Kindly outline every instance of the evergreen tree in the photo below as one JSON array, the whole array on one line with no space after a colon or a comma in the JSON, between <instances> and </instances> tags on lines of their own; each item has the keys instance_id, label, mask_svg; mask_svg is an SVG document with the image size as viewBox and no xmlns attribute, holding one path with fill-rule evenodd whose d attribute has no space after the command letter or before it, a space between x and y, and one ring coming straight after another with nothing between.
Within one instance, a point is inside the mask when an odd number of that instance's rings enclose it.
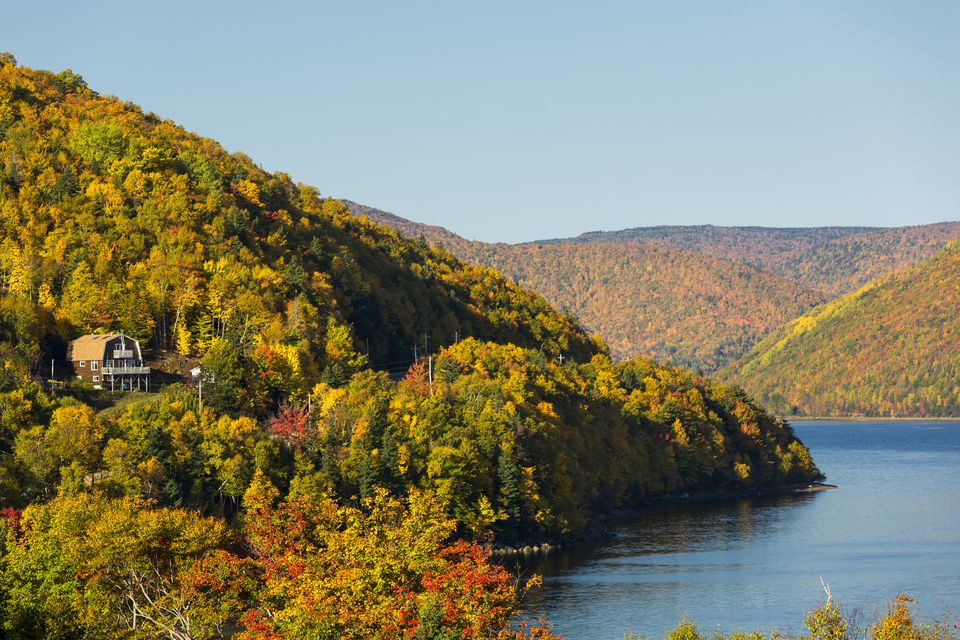
<instances>
[{"instance_id":1,"label":"evergreen tree","mask_svg":"<svg viewBox=\"0 0 960 640\"><path fill-rule=\"evenodd\" d=\"M360 474L360 482L359 487L360 497L364 499L372 497L378 485L379 477L379 466L373 458L372 453L364 457L363 465Z\"/></svg>"},{"instance_id":2,"label":"evergreen tree","mask_svg":"<svg viewBox=\"0 0 960 640\"><path fill-rule=\"evenodd\" d=\"M204 388L204 399L220 412L235 413L241 408L241 400L240 391L244 376L243 365L239 354L232 344L226 341L218 340L210 348L202 361L202 372Z\"/></svg>"},{"instance_id":3,"label":"evergreen tree","mask_svg":"<svg viewBox=\"0 0 960 640\"><path fill-rule=\"evenodd\" d=\"M334 362L334 363L323 368L320 381L334 387L339 387L345 385L348 379L348 376L339 362Z\"/></svg>"},{"instance_id":4,"label":"evergreen tree","mask_svg":"<svg viewBox=\"0 0 960 640\"><path fill-rule=\"evenodd\" d=\"M340 477L339 468L336 457L336 438L332 429L327 429L322 443L320 471L325 475L333 486L338 486L340 482Z\"/></svg>"},{"instance_id":5,"label":"evergreen tree","mask_svg":"<svg viewBox=\"0 0 960 640\"><path fill-rule=\"evenodd\" d=\"M516 464L508 451L501 450L498 462L497 474L499 487L498 506L508 516L507 520L500 525L504 538L510 542L518 541L523 531L522 520L522 507L520 485L520 474Z\"/></svg>"},{"instance_id":6,"label":"evergreen tree","mask_svg":"<svg viewBox=\"0 0 960 640\"><path fill-rule=\"evenodd\" d=\"M67 165L51 189L51 196L54 201L59 202L65 199L76 195L79 191L79 186L73 166Z\"/></svg>"},{"instance_id":7,"label":"evergreen tree","mask_svg":"<svg viewBox=\"0 0 960 640\"><path fill-rule=\"evenodd\" d=\"M381 485L394 493L399 493L402 488L402 480L400 471L398 454L395 439L392 434L391 430L388 426L384 431L381 441L380 458L380 475Z\"/></svg>"}]
</instances>

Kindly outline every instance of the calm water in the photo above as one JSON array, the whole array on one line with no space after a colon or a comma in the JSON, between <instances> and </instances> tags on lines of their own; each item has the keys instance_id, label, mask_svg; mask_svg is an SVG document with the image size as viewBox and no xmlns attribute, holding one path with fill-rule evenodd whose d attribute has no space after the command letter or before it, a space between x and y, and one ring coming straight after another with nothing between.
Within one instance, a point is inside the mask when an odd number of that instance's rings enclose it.
<instances>
[{"instance_id":1,"label":"calm water","mask_svg":"<svg viewBox=\"0 0 960 640\"><path fill-rule=\"evenodd\" d=\"M762 629L801 630L803 612L823 602L820 576L831 586L834 598L847 608L860 607L870 618L899 592L907 592L919 601L919 614L931 617L960 609L960 422L798 422L794 427L836 490L796 496L730 500L723 503L658 507L616 530L616 538L599 548L558 554L529 567L545 576L543 589L528 595L524 605L529 615L547 614L556 632L571 640L599 638L619 640L628 629L656 640L686 615L704 630Z\"/></svg>"}]
</instances>

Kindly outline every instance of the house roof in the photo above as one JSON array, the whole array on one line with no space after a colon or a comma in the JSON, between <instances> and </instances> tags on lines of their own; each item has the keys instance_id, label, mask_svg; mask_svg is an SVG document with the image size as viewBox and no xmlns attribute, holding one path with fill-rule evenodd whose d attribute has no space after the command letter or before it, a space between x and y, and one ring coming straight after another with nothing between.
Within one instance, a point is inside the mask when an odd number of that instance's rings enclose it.
<instances>
[{"instance_id":1,"label":"house roof","mask_svg":"<svg viewBox=\"0 0 960 640\"><path fill-rule=\"evenodd\" d=\"M104 351L107 342L111 340L122 336L134 344L138 344L136 340L123 334L117 333L110 333L108 334L95 334L85 335L72 341L69 346L67 356L69 361L90 360L100 360L104 359Z\"/></svg>"}]
</instances>

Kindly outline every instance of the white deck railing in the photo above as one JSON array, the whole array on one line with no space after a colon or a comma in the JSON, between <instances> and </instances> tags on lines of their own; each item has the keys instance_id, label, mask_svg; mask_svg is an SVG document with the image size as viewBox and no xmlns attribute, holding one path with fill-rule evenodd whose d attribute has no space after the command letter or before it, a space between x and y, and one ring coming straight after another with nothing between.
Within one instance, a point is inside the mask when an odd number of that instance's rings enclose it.
<instances>
[{"instance_id":1,"label":"white deck railing","mask_svg":"<svg viewBox=\"0 0 960 640\"><path fill-rule=\"evenodd\" d=\"M111 367L105 366L102 369L102 375L122 375L127 374L131 375L138 374L150 374L150 367L134 366Z\"/></svg>"}]
</instances>

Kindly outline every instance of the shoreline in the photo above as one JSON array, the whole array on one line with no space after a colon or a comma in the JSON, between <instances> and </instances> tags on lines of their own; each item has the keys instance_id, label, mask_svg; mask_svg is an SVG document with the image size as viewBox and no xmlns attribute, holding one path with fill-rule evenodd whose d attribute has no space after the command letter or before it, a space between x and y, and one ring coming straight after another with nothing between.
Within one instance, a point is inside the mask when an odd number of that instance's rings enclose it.
<instances>
[{"instance_id":1,"label":"shoreline","mask_svg":"<svg viewBox=\"0 0 960 640\"><path fill-rule=\"evenodd\" d=\"M689 492L652 497L641 500L634 506L619 508L605 514L598 515L593 523L582 533L550 541L544 541L516 546L492 544L491 554L494 559L513 559L519 557L530 559L536 556L545 555L567 548L575 548L593 545L612 539L614 535L612 529L620 522L639 517L643 512L653 507L702 502L718 502L753 497L762 497L788 495L797 495L837 489L837 486L823 482L812 482L737 490L728 490Z\"/></svg>"},{"instance_id":2,"label":"shoreline","mask_svg":"<svg viewBox=\"0 0 960 640\"><path fill-rule=\"evenodd\" d=\"M777 416L777 418L791 423L795 422L814 421L862 422L867 421L927 421L960 422L960 416L954 417L893 417L885 416L881 417L865 416Z\"/></svg>"}]
</instances>

